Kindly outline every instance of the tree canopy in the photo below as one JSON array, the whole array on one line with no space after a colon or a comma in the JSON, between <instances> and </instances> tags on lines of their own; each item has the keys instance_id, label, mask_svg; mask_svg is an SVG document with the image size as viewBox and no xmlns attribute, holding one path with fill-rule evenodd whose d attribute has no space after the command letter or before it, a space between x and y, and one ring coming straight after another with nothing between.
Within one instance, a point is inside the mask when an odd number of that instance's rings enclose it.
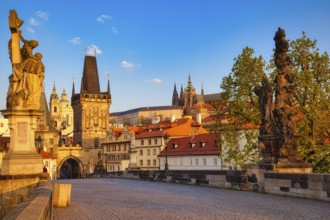
<instances>
[{"instance_id":1,"label":"tree canopy","mask_svg":"<svg viewBox=\"0 0 330 220\"><path fill-rule=\"evenodd\" d=\"M317 41L309 39L303 31L301 38L291 41L288 53L292 62L291 68L292 74L296 80L296 97L300 107L300 112L297 117L296 128L299 153L304 160L314 165L314 172L330 172L330 73L329 56L327 52L321 53L316 45ZM228 156L228 160L238 165L248 161L257 162L258 158L256 153L257 149L257 141L258 133L245 132L245 137L247 141L241 146L238 144L242 136L238 135L238 131L243 129L244 125L251 123L257 125L261 123L258 98L254 92L254 88L259 85L262 79L266 78L269 82L273 83L276 72L273 57L267 65L262 56L254 57L254 49L246 47L238 57L234 59L235 62L229 75L223 78L221 84L222 94L221 108L217 105L218 111L216 115L218 119L214 126L214 130L222 133L221 137L226 146L221 145L220 154ZM225 118L229 120L222 120Z\"/></svg>"}]
</instances>

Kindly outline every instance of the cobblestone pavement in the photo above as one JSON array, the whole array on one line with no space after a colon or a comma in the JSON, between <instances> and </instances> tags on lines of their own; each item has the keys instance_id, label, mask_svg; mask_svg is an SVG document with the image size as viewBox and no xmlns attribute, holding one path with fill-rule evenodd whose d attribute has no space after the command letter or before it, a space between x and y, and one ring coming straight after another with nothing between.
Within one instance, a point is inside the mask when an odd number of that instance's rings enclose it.
<instances>
[{"instance_id":1,"label":"cobblestone pavement","mask_svg":"<svg viewBox=\"0 0 330 220\"><path fill-rule=\"evenodd\" d=\"M145 219L185 219L189 220L214 219L292 219L330 219L330 203L319 201L287 197L276 196L272 195L215 188L185 185L170 183L108 178L99 179L89 179L57 181L57 183L72 183L71 202L70 207L64 208L55 208L54 215L54 219L83 219L115 219L128 220L132 219L136 220Z\"/></svg>"}]
</instances>

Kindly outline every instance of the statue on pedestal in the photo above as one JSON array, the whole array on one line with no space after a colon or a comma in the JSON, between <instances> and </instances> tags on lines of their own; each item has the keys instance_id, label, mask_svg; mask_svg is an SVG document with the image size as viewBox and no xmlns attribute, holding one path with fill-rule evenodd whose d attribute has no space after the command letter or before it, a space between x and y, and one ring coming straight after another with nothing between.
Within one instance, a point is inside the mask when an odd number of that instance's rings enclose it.
<instances>
[{"instance_id":1,"label":"statue on pedestal","mask_svg":"<svg viewBox=\"0 0 330 220\"><path fill-rule=\"evenodd\" d=\"M33 50L38 46L38 42L34 40L26 40L22 35L22 31L19 29L24 22L19 18L15 10L11 10L9 17L9 27L11 31L11 38L8 44L9 55L12 65L12 73L9 77L9 86L7 96L7 109L15 110L28 109L38 110L40 106L40 95L41 95L45 69L42 60L42 53L37 53L33 54ZM20 41L24 43L21 49L20 47Z\"/></svg>"},{"instance_id":2,"label":"statue on pedestal","mask_svg":"<svg viewBox=\"0 0 330 220\"><path fill-rule=\"evenodd\" d=\"M259 147L263 154L263 159L261 162L261 166L267 169L271 168L275 171L284 172L311 172L312 170L310 164L304 164L300 158L297 151L297 136L295 136L295 118L298 112L298 106L295 94L295 81L290 69L291 61L287 54L289 44L285 37L285 33L284 29L279 28L274 37L275 45L276 46L274 56L277 69L277 75L275 79L275 102L273 102L273 90L266 79L262 79L261 86L255 87L255 94L257 94L259 99L259 104L262 120L260 128L259 143Z\"/></svg>"},{"instance_id":3,"label":"statue on pedestal","mask_svg":"<svg viewBox=\"0 0 330 220\"><path fill-rule=\"evenodd\" d=\"M10 137L11 135L9 150L2 159L1 175L38 175L43 173L43 163L42 158L36 149L35 131L37 127L37 120L42 114L40 107L40 99L44 77L45 68L42 62L42 54L32 52L38 46L38 42L34 40L26 40L22 35L20 28L24 22L18 16L15 10L10 10L9 15L9 26L11 33L11 37L8 44L9 57L12 65L12 72L9 78L9 86L7 96L7 109L1 111L2 115L9 119ZM22 47L19 45L23 43Z\"/></svg>"}]
</instances>

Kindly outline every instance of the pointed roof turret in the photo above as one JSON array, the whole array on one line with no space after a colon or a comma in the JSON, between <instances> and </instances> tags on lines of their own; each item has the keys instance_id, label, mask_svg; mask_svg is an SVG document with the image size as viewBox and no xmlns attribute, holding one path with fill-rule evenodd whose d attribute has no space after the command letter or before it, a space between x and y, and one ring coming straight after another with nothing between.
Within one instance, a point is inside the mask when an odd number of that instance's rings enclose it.
<instances>
[{"instance_id":1,"label":"pointed roof turret","mask_svg":"<svg viewBox=\"0 0 330 220\"><path fill-rule=\"evenodd\" d=\"M204 92L203 83L202 81L201 90L201 95L204 95Z\"/></svg>"},{"instance_id":2,"label":"pointed roof turret","mask_svg":"<svg viewBox=\"0 0 330 220\"><path fill-rule=\"evenodd\" d=\"M109 96L110 98L111 96L110 85L110 81L108 77L108 79L107 92Z\"/></svg>"},{"instance_id":3,"label":"pointed roof turret","mask_svg":"<svg viewBox=\"0 0 330 220\"><path fill-rule=\"evenodd\" d=\"M63 102L64 101L68 101L68 98L66 93L65 86L63 86L63 91L61 95L61 101Z\"/></svg>"},{"instance_id":4,"label":"pointed roof turret","mask_svg":"<svg viewBox=\"0 0 330 220\"><path fill-rule=\"evenodd\" d=\"M75 94L75 87L74 82L73 80L72 91L72 96L76 95Z\"/></svg>"},{"instance_id":5,"label":"pointed roof turret","mask_svg":"<svg viewBox=\"0 0 330 220\"><path fill-rule=\"evenodd\" d=\"M176 88L176 84L175 82L174 87L172 98L172 106L179 106L179 100L178 93Z\"/></svg>"},{"instance_id":6,"label":"pointed roof turret","mask_svg":"<svg viewBox=\"0 0 330 220\"><path fill-rule=\"evenodd\" d=\"M85 57L84 64L83 75L81 85L81 93L85 92L88 93L92 94L96 94L100 93L100 88L98 72L97 65L96 57L94 56L86 55Z\"/></svg>"},{"instance_id":7,"label":"pointed roof turret","mask_svg":"<svg viewBox=\"0 0 330 220\"><path fill-rule=\"evenodd\" d=\"M193 88L192 87L192 83L190 73L188 79L188 84L187 89Z\"/></svg>"},{"instance_id":8,"label":"pointed roof turret","mask_svg":"<svg viewBox=\"0 0 330 220\"><path fill-rule=\"evenodd\" d=\"M183 97L183 93L184 95L183 91L183 87L181 83L180 97L182 100Z\"/></svg>"},{"instance_id":9,"label":"pointed roof turret","mask_svg":"<svg viewBox=\"0 0 330 220\"><path fill-rule=\"evenodd\" d=\"M53 87L53 88L50 99L52 100L53 99L58 99L58 95L56 90L55 81Z\"/></svg>"}]
</instances>

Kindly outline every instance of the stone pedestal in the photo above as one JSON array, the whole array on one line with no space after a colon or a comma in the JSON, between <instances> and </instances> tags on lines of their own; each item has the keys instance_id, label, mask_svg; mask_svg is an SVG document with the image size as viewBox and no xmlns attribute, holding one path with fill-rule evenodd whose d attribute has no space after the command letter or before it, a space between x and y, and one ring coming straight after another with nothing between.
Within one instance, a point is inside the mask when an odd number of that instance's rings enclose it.
<instances>
[{"instance_id":1,"label":"stone pedestal","mask_svg":"<svg viewBox=\"0 0 330 220\"><path fill-rule=\"evenodd\" d=\"M37 118L41 116L43 112L36 110L2 110L1 112L4 117L8 118L9 126L11 135L10 144L8 152L4 157L2 163L1 175L22 175L39 174L43 172L43 166L42 157L37 153L35 145L35 136L36 124Z\"/></svg>"}]
</instances>

